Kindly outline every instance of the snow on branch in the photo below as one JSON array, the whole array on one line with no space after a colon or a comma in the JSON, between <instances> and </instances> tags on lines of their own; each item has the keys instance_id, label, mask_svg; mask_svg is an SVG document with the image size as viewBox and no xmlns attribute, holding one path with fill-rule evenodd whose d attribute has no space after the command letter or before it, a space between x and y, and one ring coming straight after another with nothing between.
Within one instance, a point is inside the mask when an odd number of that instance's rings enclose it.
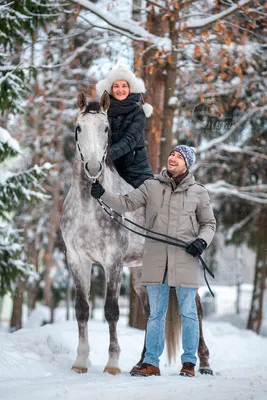
<instances>
[{"instance_id":1,"label":"snow on branch","mask_svg":"<svg viewBox=\"0 0 267 400\"><path fill-rule=\"evenodd\" d=\"M66 68L68 66L76 59L78 55L86 51L87 51L90 46L90 45L95 44L95 38L89 38L83 45L79 47L75 50L72 53L69 57L65 59L60 69L59 74L61 74Z\"/></svg>"},{"instance_id":2,"label":"snow on branch","mask_svg":"<svg viewBox=\"0 0 267 400\"><path fill-rule=\"evenodd\" d=\"M236 232L243 228L248 222L254 218L258 212L258 209L256 208L247 216L242 220L240 222L236 223L230 227L226 236L226 241L231 241L234 234Z\"/></svg>"},{"instance_id":3,"label":"snow on branch","mask_svg":"<svg viewBox=\"0 0 267 400\"><path fill-rule=\"evenodd\" d=\"M11 147L15 152L19 153L20 149L19 144L15 139L13 139L7 130L1 127L0 128L0 147L2 143L7 143L9 147Z\"/></svg>"},{"instance_id":4,"label":"snow on branch","mask_svg":"<svg viewBox=\"0 0 267 400\"><path fill-rule=\"evenodd\" d=\"M247 146L241 148L241 147L233 145L229 145L223 144L219 146L219 150L221 150L225 151L229 153L239 153L246 154L257 157L265 159L267 159L267 155L264 154L259 151L259 148L258 148Z\"/></svg>"},{"instance_id":5,"label":"snow on branch","mask_svg":"<svg viewBox=\"0 0 267 400\"><path fill-rule=\"evenodd\" d=\"M248 4L252 1L250 0L241 0L227 9L221 12L210 16L206 18L200 19L191 18L185 23L181 25L180 29L181 31L185 30L200 29L212 24L219 20L223 19L223 18L227 17L233 13L239 8Z\"/></svg>"},{"instance_id":6,"label":"snow on branch","mask_svg":"<svg viewBox=\"0 0 267 400\"><path fill-rule=\"evenodd\" d=\"M162 49L166 52L171 50L171 39L164 37L158 37L152 34L144 28L139 25L136 21L129 19L125 20L121 20L107 10L102 10L102 5L100 6L96 5L88 0L71 0L75 3L80 5L95 15L101 20L108 24L103 26L97 25L97 27L104 29L111 29L115 30L119 33L132 38L134 37L134 40L137 40L154 44L157 48ZM93 22L92 25L96 25Z\"/></svg>"},{"instance_id":7,"label":"snow on branch","mask_svg":"<svg viewBox=\"0 0 267 400\"><path fill-rule=\"evenodd\" d=\"M12 138L7 130L1 127L0 128L0 163L1 163L7 159L7 158L16 156L20 153L20 149L19 144L16 140Z\"/></svg>"},{"instance_id":8,"label":"snow on branch","mask_svg":"<svg viewBox=\"0 0 267 400\"><path fill-rule=\"evenodd\" d=\"M234 196L248 201L257 203L262 204L267 204L267 185L257 185L244 187L240 187L232 185L222 180L215 183L205 185L208 191L216 196L221 195L225 196L230 197ZM266 193L260 191L262 190L266 190Z\"/></svg>"},{"instance_id":9,"label":"snow on branch","mask_svg":"<svg viewBox=\"0 0 267 400\"><path fill-rule=\"evenodd\" d=\"M248 110L240 119L237 123L232 126L225 134L206 143L200 146L196 149L196 153L200 153L208 150L215 146L216 146L224 142L240 127L256 113L260 113L265 111L266 109L267 111L267 106L263 106L265 107L256 107L253 109Z\"/></svg>"}]
</instances>

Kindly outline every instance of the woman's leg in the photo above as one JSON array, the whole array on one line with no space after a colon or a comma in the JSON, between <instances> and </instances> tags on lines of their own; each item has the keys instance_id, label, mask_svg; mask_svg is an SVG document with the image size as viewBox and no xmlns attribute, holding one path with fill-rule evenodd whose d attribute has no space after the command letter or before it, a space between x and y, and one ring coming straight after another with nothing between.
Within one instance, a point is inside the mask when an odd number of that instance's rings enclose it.
<instances>
[{"instance_id":1,"label":"woman's leg","mask_svg":"<svg viewBox=\"0 0 267 400\"><path fill-rule=\"evenodd\" d=\"M165 325L166 313L168 305L170 287L169 287L166 279L164 284L152 286L147 286L148 298L149 298L150 312L149 318L147 323L146 334L146 350L144 360L143 362L159 367L159 358L163 352L164 346L164 339Z\"/></svg>"}]
</instances>

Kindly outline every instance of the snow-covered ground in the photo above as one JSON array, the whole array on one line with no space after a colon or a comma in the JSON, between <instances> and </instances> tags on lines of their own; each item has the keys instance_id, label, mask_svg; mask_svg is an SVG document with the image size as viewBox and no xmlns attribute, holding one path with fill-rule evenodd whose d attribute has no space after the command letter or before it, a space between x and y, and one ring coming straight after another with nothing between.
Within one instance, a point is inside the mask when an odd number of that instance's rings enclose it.
<instances>
[{"instance_id":1,"label":"snow-covered ground","mask_svg":"<svg viewBox=\"0 0 267 400\"><path fill-rule=\"evenodd\" d=\"M195 378L187 378L179 377L180 361L175 365L167 366L165 354L161 357L161 376L144 378L129 376L129 370L138 360L142 348L144 332L128 327L126 317L120 319L118 328L121 351L120 364L122 372L120 376L112 376L102 372L107 360L108 340L108 324L102 321L102 313L98 313L95 320L89 322L91 352L91 364L86 375L78 375L70 370L75 357L77 342L77 332L76 321L61 321L41 327L33 327L12 333L0 331L0 400L14 399L23 400L80 400L85 399L96 400L100 399L119 400L159 400L167 399L184 400L188 399L205 400L267 400L267 339L246 330L241 330L226 322L218 322L204 321L205 339L210 350L210 360L215 376L203 376L197 373Z\"/></svg>"}]
</instances>

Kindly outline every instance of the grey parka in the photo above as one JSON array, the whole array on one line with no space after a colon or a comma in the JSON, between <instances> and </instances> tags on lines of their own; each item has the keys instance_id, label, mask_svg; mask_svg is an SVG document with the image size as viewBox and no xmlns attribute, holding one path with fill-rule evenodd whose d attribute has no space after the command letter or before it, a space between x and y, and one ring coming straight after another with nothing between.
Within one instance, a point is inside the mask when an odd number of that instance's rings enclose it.
<instances>
[{"instance_id":1,"label":"grey parka","mask_svg":"<svg viewBox=\"0 0 267 400\"><path fill-rule=\"evenodd\" d=\"M120 213L132 211L144 206L146 211L145 216L145 224L147 228L179 239L189 243L193 242L196 238L203 238L209 246L214 236L216 227L216 223L206 188L202 185L196 182L194 177L190 172L177 187L172 178L168 176L165 169L161 174L155 175L154 179L146 180L140 187L125 195L118 196L106 191L102 198L107 204ZM146 239L142 273L142 284L147 285L154 285L162 283L167 265L168 275L168 285L173 286L180 286L197 288L200 283L200 275L202 268L198 259L186 253L184 249L158 242L151 239Z\"/></svg>"}]
</instances>

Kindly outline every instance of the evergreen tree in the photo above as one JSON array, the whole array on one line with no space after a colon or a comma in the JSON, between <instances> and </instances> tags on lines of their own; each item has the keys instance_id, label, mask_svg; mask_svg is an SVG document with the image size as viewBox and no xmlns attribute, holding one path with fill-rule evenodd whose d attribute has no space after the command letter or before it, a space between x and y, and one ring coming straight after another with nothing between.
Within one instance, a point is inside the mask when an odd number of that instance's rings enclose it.
<instances>
[{"instance_id":1,"label":"evergreen tree","mask_svg":"<svg viewBox=\"0 0 267 400\"><path fill-rule=\"evenodd\" d=\"M26 46L30 46L38 26L40 26L54 18L58 15L60 1L48 0L15 0L13 1L5 0L0 1L0 110L2 114L6 111L21 111L21 103L27 92L25 81L30 75L27 71L33 70L33 66L23 59L23 55L26 49Z\"/></svg>"},{"instance_id":2,"label":"evergreen tree","mask_svg":"<svg viewBox=\"0 0 267 400\"><path fill-rule=\"evenodd\" d=\"M44 190L40 185L39 180L46 176L46 172L52 166L48 163L41 167L36 166L28 170L17 173L10 172L8 168L8 161L20 153L18 142L12 139L7 130L0 127L0 170L1 174L0 187L0 296L2 296L8 291L12 289L12 285L18 277L29 275L32 271L31 265L27 263L24 252L23 241L20 232L13 227L13 223L15 215L20 209L22 203L42 200L48 197L44 194Z\"/></svg>"}]
</instances>

